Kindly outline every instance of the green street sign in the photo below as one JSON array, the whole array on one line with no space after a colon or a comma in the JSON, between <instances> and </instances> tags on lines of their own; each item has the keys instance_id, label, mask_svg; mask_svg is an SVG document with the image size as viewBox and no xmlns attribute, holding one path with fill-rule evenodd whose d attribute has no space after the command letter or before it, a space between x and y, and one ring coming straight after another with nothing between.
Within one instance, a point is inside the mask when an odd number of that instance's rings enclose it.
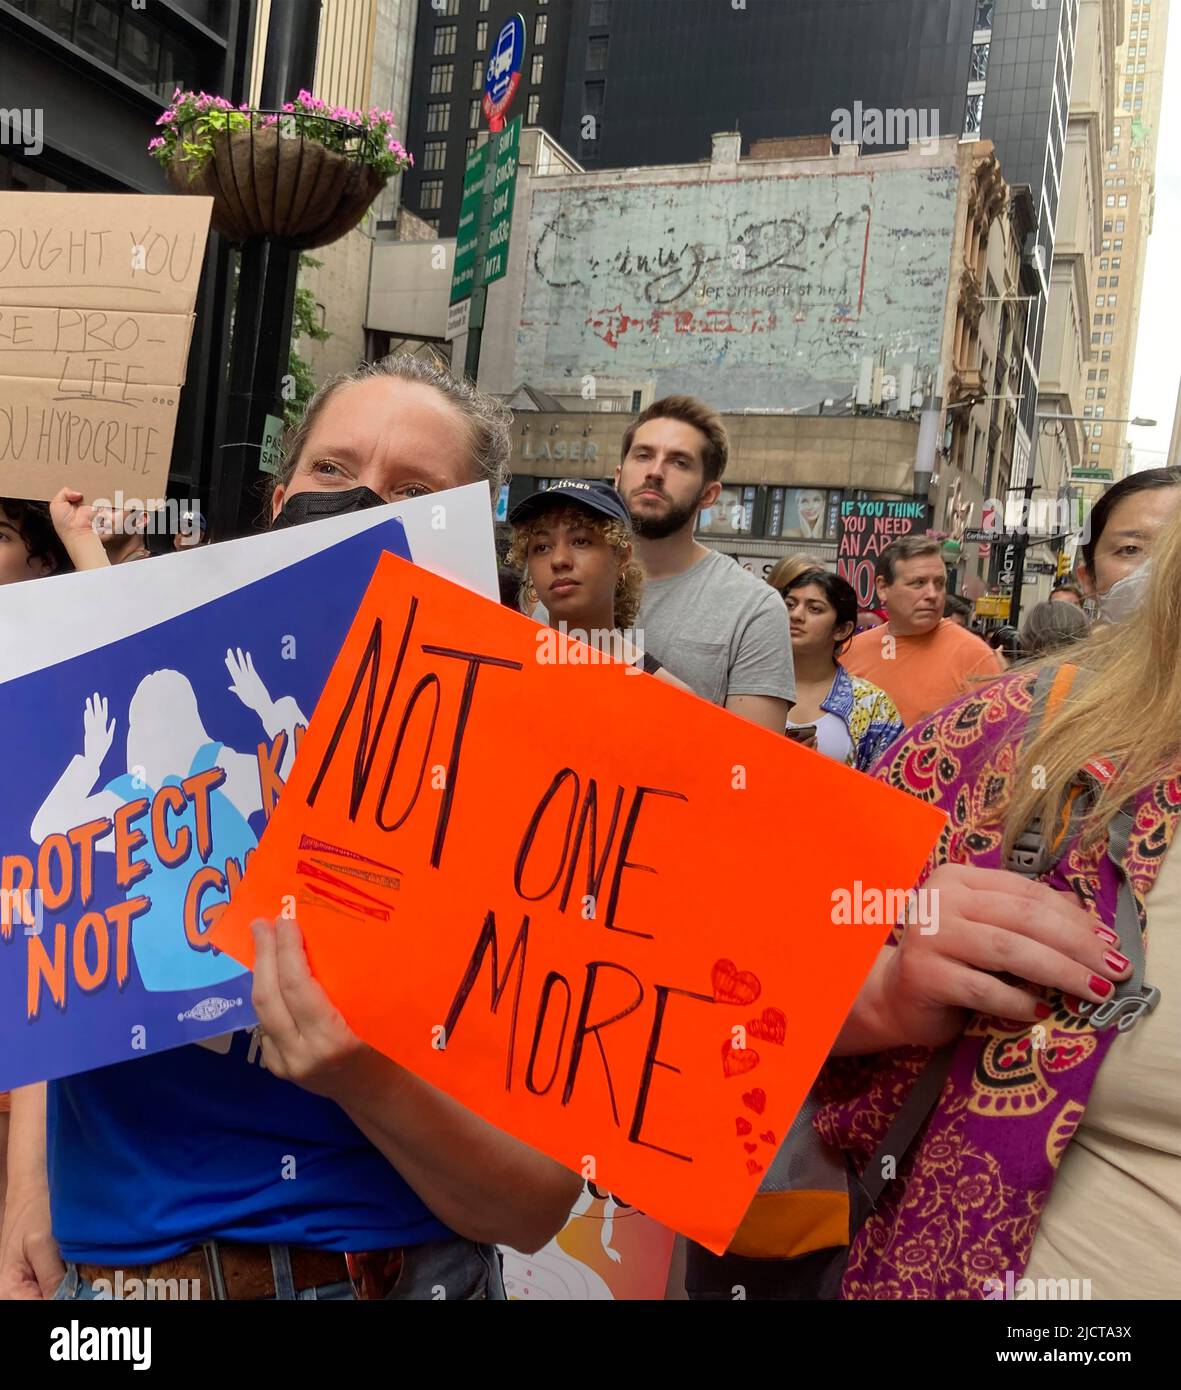
<instances>
[{"instance_id":1,"label":"green street sign","mask_svg":"<svg viewBox=\"0 0 1181 1390\"><path fill-rule=\"evenodd\" d=\"M488 144L480 146L467 158L456 244L450 298L450 303L454 304L470 295L474 287L481 211L487 166Z\"/></svg>"},{"instance_id":2,"label":"green street sign","mask_svg":"<svg viewBox=\"0 0 1181 1390\"><path fill-rule=\"evenodd\" d=\"M520 146L521 120L519 116L504 128L497 145L495 169L492 191L492 203L486 243L478 283L486 285L505 275Z\"/></svg>"},{"instance_id":3,"label":"green street sign","mask_svg":"<svg viewBox=\"0 0 1181 1390\"><path fill-rule=\"evenodd\" d=\"M1113 470L1102 468L1073 468L1070 475L1072 480L1097 481L1109 482L1113 480Z\"/></svg>"}]
</instances>

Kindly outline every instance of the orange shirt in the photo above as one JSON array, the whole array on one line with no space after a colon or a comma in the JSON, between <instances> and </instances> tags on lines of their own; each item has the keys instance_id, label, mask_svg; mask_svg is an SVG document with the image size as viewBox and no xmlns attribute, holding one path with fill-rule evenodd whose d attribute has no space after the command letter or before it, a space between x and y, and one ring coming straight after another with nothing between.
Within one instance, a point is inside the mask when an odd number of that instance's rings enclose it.
<instances>
[{"instance_id":1,"label":"orange shirt","mask_svg":"<svg viewBox=\"0 0 1181 1390\"><path fill-rule=\"evenodd\" d=\"M840 662L853 675L861 676L879 686L891 697L908 727L955 699L974 684L972 678L1003 673L1005 667L1002 658L978 637L946 618L930 633L914 636L893 636L886 625L857 635Z\"/></svg>"}]
</instances>

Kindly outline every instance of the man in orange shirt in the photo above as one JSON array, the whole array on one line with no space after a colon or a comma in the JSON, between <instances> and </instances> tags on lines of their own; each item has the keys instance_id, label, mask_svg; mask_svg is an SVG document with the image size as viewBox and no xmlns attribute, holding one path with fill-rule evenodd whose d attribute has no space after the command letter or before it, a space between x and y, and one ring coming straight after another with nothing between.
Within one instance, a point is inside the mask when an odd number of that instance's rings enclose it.
<instances>
[{"instance_id":1,"label":"man in orange shirt","mask_svg":"<svg viewBox=\"0 0 1181 1390\"><path fill-rule=\"evenodd\" d=\"M946 574L939 542L926 537L910 536L895 540L882 551L875 566L877 595L888 614L887 625L857 635L841 662L850 674L866 678L888 692L908 727L954 699L977 679L1003 673L1004 661L978 637L943 616L946 591Z\"/></svg>"}]
</instances>

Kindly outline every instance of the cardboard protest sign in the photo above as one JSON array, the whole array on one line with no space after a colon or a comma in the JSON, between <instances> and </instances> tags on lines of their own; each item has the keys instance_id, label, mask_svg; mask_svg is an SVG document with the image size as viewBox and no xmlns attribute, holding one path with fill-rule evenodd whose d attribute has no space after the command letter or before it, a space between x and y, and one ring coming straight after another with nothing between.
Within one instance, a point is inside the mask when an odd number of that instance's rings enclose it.
<instances>
[{"instance_id":1,"label":"cardboard protest sign","mask_svg":"<svg viewBox=\"0 0 1181 1390\"><path fill-rule=\"evenodd\" d=\"M894 540L902 536L923 532L927 526L928 504L924 498L899 499L842 500L841 507L837 573L849 582L855 590L859 608L876 607L875 563L882 550Z\"/></svg>"},{"instance_id":2,"label":"cardboard protest sign","mask_svg":"<svg viewBox=\"0 0 1181 1390\"><path fill-rule=\"evenodd\" d=\"M624 665L587 662L593 651L387 555L383 557L328 683L267 836L229 909L211 928L208 939L248 965L252 960L251 920L296 915L303 929L313 972L360 1037L492 1122L715 1251L724 1249L819 1068L885 936L889 918L838 926L833 907L859 884L863 897L911 887L944 819L936 810Z\"/></svg>"},{"instance_id":3,"label":"cardboard protest sign","mask_svg":"<svg viewBox=\"0 0 1181 1390\"><path fill-rule=\"evenodd\" d=\"M56 635L56 646L40 638L0 684L0 727L5 731L6 795L0 802L0 1090L158 1052L254 1023L249 973L208 941L207 927L240 879L273 810L300 738L379 558L386 551L414 558L457 569L483 593L496 591L488 488L476 487L115 569L10 587L0 619L0 646L41 624ZM442 509L446 527L433 529L429 520Z\"/></svg>"},{"instance_id":4,"label":"cardboard protest sign","mask_svg":"<svg viewBox=\"0 0 1181 1390\"><path fill-rule=\"evenodd\" d=\"M0 495L47 500L67 483L94 500L124 490L137 497L164 496L179 397L184 378L212 200L163 196L19 193L0 193Z\"/></svg>"},{"instance_id":5,"label":"cardboard protest sign","mask_svg":"<svg viewBox=\"0 0 1181 1390\"><path fill-rule=\"evenodd\" d=\"M665 1298L675 1239L674 1233L621 1200L587 1182L564 1228L539 1251L527 1256L509 1247L500 1247L505 1290L509 1299L521 1301L660 1301Z\"/></svg>"}]
</instances>

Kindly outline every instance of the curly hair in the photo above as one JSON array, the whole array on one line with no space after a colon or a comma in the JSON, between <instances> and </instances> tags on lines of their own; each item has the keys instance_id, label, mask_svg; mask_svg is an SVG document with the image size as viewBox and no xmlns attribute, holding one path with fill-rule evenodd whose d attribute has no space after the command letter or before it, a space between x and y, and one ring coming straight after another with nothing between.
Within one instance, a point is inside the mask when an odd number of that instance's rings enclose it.
<instances>
[{"instance_id":1,"label":"curly hair","mask_svg":"<svg viewBox=\"0 0 1181 1390\"><path fill-rule=\"evenodd\" d=\"M64 547L56 533L46 503L4 498L0 497L0 520L5 520L15 527L27 550L30 564L40 562L46 566L50 573L57 574L72 571L72 566Z\"/></svg>"},{"instance_id":2,"label":"curly hair","mask_svg":"<svg viewBox=\"0 0 1181 1390\"><path fill-rule=\"evenodd\" d=\"M575 506L557 505L531 521L514 526L512 540L506 559L506 564L521 573L526 586L531 587L528 571L528 555L529 543L538 530L556 523L576 524L587 528L613 548L618 556L634 542L634 532L621 521L593 515L585 509ZM625 631L633 627L639 611L645 572L639 562L633 558L622 565L614 593L613 616L615 627Z\"/></svg>"}]
</instances>

